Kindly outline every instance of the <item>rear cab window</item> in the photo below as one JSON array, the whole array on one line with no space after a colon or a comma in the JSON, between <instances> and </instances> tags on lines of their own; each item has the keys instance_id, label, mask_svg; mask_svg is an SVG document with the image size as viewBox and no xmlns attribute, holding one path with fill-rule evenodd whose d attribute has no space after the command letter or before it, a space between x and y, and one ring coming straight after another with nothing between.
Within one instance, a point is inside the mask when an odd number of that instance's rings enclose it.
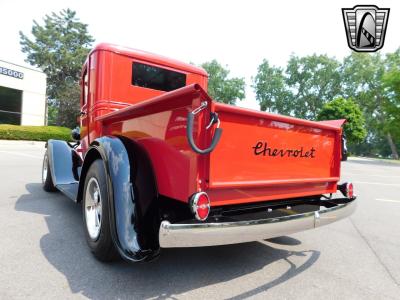
<instances>
[{"instance_id":1,"label":"rear cab window","mask_svg":"<svg viewBox=\"0 0 400 300\"><path fill-rule=\"evenodd\" d=\"M145 64L137 62L132 62L132 85L166 92L178 89L186 85L186 74L166 69Z\"/></svg>"}]
</instances>

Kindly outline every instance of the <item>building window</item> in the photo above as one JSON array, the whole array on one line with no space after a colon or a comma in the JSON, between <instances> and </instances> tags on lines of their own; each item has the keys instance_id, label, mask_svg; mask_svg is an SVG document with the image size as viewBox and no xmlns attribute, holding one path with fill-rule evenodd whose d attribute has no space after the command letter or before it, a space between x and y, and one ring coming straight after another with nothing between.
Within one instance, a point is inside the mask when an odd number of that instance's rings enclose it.
<instances>
[{"instance_id":1,"label":"building window","mask_svg":"<svg viewBox=\"0 0 400 300\"><path fill-rule=\"evenodd\" d=\"M4 87L0 87L0 124L4 124L21 125L22 100L22 92L23 91Z\"/></svg>"},{"instance_id":2,"label":"building window","mask_svg":"<svg viewBox=\"0 0 400 300\"><path fill-rule=\"evenodd\" d=\"M186 86L186 75L182 73L161 68L140 63L133 62L132 67L132 84L136 86L152 89L164 91L170 91Z\"/></svg>"}]
</instances>

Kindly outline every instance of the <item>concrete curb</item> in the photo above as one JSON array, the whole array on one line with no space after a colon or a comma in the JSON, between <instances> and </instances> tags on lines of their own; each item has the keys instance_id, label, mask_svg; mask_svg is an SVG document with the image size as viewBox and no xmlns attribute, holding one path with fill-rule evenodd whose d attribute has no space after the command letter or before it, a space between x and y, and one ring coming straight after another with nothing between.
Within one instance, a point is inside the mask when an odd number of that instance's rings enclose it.
<instances>
[{"instance_id":1,"label":"concrete curb","mask_svg":"<svg viewBox=\"0 0 400 300\"><path fill-rule=\"evenodd\" d=\"M12 140L0 140L0 147L3 146L21 146L26 145L33 146L42 147L44 148L46 142L38 141L30 141Z\"/></svg>"}]
</instances>

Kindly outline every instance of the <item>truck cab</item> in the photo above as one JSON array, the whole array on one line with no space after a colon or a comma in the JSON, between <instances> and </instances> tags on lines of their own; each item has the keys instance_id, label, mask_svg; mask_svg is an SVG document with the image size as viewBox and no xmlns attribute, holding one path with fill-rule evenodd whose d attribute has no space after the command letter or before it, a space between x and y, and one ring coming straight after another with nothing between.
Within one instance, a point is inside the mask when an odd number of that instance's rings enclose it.
<instances>
[{"instance_id":1,"label":"truck cab","mask_svg":"<svg viewBox=\"0 0 400 300\"><path fill-rule=\"evenodd\" d=\"M96 46L90 53L83 67L82 74L81 113L80 124L82 137L81 142L85 153L91 142L102 134L102 125L97 121L99 117L132 105L137 104L177 89L193 84L199 85L202 89L207 90L208 74L201 68L147 52L115 45L102 43Z\"/></svg>"},{"instance_id":2,"label":"truck cab","mask_svg":"<svg viewBox=\"0 0 400 300\"><path fill-rule=\"evenodd\" d=\"M107 260L117 255L129 261L149 260L157 256L162 248L208 246L246 242L275 237L327 224L350 215L355 209L355 198L352 183L340 183L343 136L342 129L343 120L316 122L241 108L216 102L206 93L208 74L201 68L154 54L110 44L100 44L91 51L83 67L81 83L82 88L80 122L80 133L75 145L62 141L50 140L47 144L42 173L43 187L48 191L59 190L76 202L82 202L85 232L89 247L98 259Z\"/></svg>"}]
</instances>

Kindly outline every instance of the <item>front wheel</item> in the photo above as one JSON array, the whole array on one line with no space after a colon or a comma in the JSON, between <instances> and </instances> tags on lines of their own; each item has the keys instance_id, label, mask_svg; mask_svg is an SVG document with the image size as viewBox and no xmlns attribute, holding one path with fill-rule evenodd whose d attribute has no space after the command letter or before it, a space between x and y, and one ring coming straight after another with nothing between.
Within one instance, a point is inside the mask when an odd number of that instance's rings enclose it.
<instances>
[{"instance_id":1,"label":"front wheel","mask_svg":"<svg viewBox=\"0 0 400 300\"><path fill-rule=\"evenodd\" d=\"M51 171L49 161L48 154L47 150L44 156L42 167L42 186L45 191L49 192L53 192L57 190L53 183Z\"/></svg>"},{"instance_id":2,"label":"front wheel","mask_svg":"<svg viewBox=\"0 0 400 300\"><path fill-rule=\"evenodd\" d=\"M87 242L94 256L101 261L111 261L118 257L118 255L112 240L110 228L109 211L109 207L110 203L108 198L107 191L106 175L102 159L98 159L93 162L88 171L85 181L82 206L83 210L83 219L85 226L85 234Z\"/></svg>"}]
</instances>

